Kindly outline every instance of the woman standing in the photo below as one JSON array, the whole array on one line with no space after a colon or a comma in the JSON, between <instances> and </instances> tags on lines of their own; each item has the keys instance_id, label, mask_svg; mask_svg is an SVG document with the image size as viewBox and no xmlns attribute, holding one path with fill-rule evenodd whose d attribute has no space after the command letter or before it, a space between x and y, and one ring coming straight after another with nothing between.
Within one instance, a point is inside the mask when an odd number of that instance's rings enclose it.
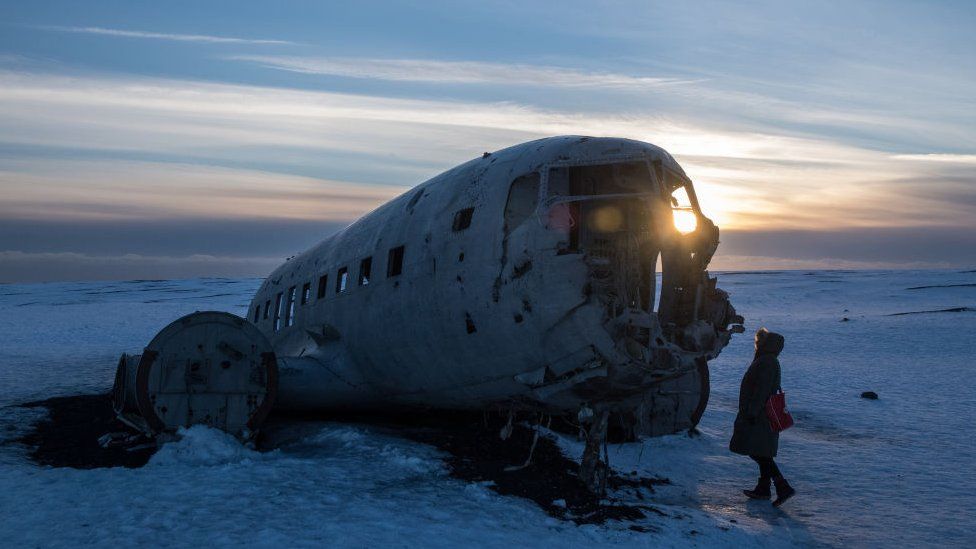
<instances>
[{"instance_id":1,"label":"woman standing","mask_svg":"<svg viewBox=\"0 0 976 549\"><path fill-rule=\"evenodd\" d=\"M764 328L760 328L755 335L755 356L741 382L739 398L739 409L735 420L733 436L730 442L730 451L749 456L759 465L760 475L756 488L742 491L751 499L771 499L771 482L775 484L777 498L772 504L777 507L794 495L795 491L782 475L773 458L777 455L779 434L771 429L765 410L767 401L780 387L780 365L777 357L784 348L785 339L782 335L770 332Z\"/></svg>"}]
</instances>

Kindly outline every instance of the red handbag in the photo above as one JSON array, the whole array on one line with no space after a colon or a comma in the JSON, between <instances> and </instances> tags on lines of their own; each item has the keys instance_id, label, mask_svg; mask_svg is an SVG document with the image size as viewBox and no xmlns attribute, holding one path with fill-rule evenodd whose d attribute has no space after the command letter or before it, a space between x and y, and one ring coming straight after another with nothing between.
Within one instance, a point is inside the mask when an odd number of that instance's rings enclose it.
<instances>
[{"instance_id":1,"label":"red handbag","mask_svg":"<svg viewBox=\"0 0 976 549\"><path fill-rule=\"evenodd\" d=\"M766 413L772 430L777 433L785 430L794 425L794 420L791 415L786 406L785 393L780 389L769 398L766 404Z\"/></svg>"}]
</instances>

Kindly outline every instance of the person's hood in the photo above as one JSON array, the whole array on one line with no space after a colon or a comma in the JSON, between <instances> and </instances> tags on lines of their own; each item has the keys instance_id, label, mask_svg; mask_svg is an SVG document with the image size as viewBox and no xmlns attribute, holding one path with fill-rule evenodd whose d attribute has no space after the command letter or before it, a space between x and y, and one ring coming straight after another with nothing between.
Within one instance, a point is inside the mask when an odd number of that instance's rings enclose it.
<instances>
[{"instance_id":1,"label":"person's hood","mask_svg":"<svg viewBox=\"0 0 976 549\"><path fill-rule=\"evenodd\" d=\"M777 357L783 350L785 343L785 337L779 334L772 332L767 333L756 353L758 357L760 355L770 354Z\"/></svg>"}]
</instances>

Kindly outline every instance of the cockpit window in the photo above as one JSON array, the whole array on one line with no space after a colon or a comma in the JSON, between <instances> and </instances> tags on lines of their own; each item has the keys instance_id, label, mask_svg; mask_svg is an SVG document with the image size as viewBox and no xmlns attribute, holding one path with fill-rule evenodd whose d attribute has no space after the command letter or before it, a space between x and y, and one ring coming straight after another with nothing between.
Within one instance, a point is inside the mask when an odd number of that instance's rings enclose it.
<instances>
[{"instance_id":1,"label":"cockpit window","mask_svg":"<svg viewBox=\"0 0 976 549\"><path fill-rule=\"evenodd\" d=\"M692 203L685 187L683 185L673 189L671 196L671 204L673 208L692 209Z\"/></svg>"},{"instance_id":2,"label":"cockpit window","mask_svg":"<svg viewBox=\"0 0 976 549\"><path fill-rule=\"evenodd\" d=\"M540 177L538 172L533 172L514 178L510 188L504 214L505 230L512 231L530 217L536 209L538 200Z\"/></svg>"},{"instance_id":3,"label":"cockpit window","mask_svg":"<svg viewBox=\"0 0 976 549\"><path fill-rule=\"evenodd\" d=\"M585 196L649 192L653 190L652 182L647 165L643 162L628 162L611 164L554 168L549 172L549 196Z\"/></svg>"},{"instance_id":4,"label":"cockpit window","mask_svg":"<svg viewBox=\"0 0 976 549\"><path fill-rule=\"evenodd\" d=\"M686 185L684 181L675 176L674 178L669 178L668 184L672 191L670 197L674 226L679 232L684 234L692 232L697 228L697 216L694 203ZM673 181L677 186L672 186Z\"/></svg>"}]
</instances>

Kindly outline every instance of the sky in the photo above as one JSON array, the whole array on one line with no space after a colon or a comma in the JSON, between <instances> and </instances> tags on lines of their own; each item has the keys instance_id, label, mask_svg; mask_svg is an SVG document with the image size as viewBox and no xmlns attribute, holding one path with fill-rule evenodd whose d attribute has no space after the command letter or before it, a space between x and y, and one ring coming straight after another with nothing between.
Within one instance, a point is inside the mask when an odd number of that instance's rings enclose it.
<instances>
[{"instance_id":1,"label":"sky","mask_svg":"<svg viewBox=\"0 0 976 549\"><path fill-rule=\"evenodd\" d=\"M722 241L712 269L851 268L976 268L976 2L703 2L594 1L520 2L6 2L0 5L0 282L266 275L285 258L300 252L394 196L479 154L545 136L565 134L629 137L668 149L693 179L705 213L722 228Z\"/></svg>"}]
</instances>

